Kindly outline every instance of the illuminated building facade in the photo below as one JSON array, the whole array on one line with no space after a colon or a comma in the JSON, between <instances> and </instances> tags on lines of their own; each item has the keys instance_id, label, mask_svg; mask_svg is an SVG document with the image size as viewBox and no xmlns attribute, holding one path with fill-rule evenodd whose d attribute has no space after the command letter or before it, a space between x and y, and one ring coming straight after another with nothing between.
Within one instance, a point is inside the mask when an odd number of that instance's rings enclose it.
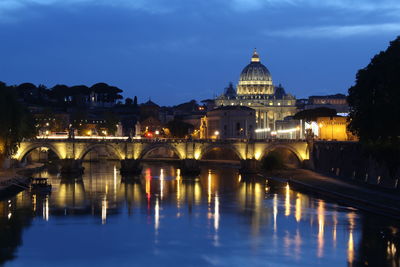
<instances>
[{"instance_id":1,"label":"illuminated building facade","mask_svg":"<svg viewBox=\"0 0 400 267\"><path fill-rule=\"evenodd\" d=\"M294 96L287 94L282 86L274 86L270 72L261 62L257 51L254 51L251 62L242 70L236 92L231 84L221 96L217 97L215 101L216 106L246 106L255 110L256 128L256 138L265 138L271 135L271 132L276 131L276 121L295 114L297 110L296 105L296 100Z\"/></svg>"},{"instance_id":2,"label":"illuminated building facade","mask_svg":"<svg viewBox=\"0 0 400 267\"><path fill-rule=\"evenodd\" d=\"M356 137L350 133L347 129L348 122L346 117L335 116L337 117L319 117L316 122L318 126L318 138L325 140L348 141L352 141L356 140Z\"/></svg>"}]
</instances>

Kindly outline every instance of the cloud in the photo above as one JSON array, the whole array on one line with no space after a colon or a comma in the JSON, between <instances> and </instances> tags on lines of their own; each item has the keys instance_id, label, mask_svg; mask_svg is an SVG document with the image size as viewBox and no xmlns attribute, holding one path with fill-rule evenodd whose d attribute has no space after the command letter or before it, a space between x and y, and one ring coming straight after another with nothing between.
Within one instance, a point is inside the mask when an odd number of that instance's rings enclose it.
<instances>
[{"instance_id":1,"label":"cloud","mask_svg":"<svg viewBox=\"0 0 400 267\"><path fill-rule=\"evenodd\" d=\"M160 0L98 0L1 0L0 5L0 12L8 11L33 6L53 6L72 7L81 5L104 6L117 7L137 9L147 11L151 13L166 12L171 11L171 6L164 1Z\"/></svg>"},{"instance_id":2,"label":"cloud","mask_svg":"<svg viewBox=\"0 0 400 267\"><path fill-rule=\"evenodd\" d=\"M268 7L281 7L290 6L303 8L304 7L333 7L347 9L373 11L387 9L400 9L400 2L397 0L382 0L378 1L374 0L206 0L212 2L208 4L212 4L218 5L222 3L226 5L234 7L238 11L242 10L243 11ZM32 4L41 5L51 5L58 4L66 6L67 5L86 4L95 5L114 6L129 7L135 9L143 9L149 11L164 11L187 5L187 0L172 0L168 1L164 0L0 0L0 9L9 9L20 8L24 6ZM201 4L202 0L191 1L191 5Z\"/></svg>"},{"instance_id":3,"label":"cloud","mask_svg":"<svg viewBox=\"0 0 400 267\"><path fill-rule=\"evenodd\" d=\"M286 29L281 30L277 31L270 31L265 33L266 35L271 36L285 37L318 38L339 38L357 36L364 35L374 35L378 34L381 35L386 33L391 34L400 34L400 23L383 23L381 24L375 24L353 25L333 25L327 26L309 27L305 27Z\"/></svg>"},{"instance_id":4,"label":"cloud","mask_svg":"<svg viewBox=\"0 0 400 267\"><path fill-rule=\"evenodd\" d=\"M400 2L397 0L382 0L378 1L374 0L361 0L357 1L353 0L232 0L231 2L235 9L240 10L244 10L255 9L265 7L280 7L284 6L303 7L326 8L324 7L357 10L371 11L382 10L400 9Z\"/></svg>"}]
</instances>

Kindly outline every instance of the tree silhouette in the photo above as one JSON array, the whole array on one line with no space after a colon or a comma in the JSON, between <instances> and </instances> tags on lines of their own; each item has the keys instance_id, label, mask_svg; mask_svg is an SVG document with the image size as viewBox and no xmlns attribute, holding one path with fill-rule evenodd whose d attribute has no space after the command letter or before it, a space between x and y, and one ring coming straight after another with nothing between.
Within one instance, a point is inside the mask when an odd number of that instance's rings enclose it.
<instances>
[{"instance_id":1,"label":"tree silhouette","mask_svg":"<svg viewBox=\"0 0 400 267\"><path fill-rule=\"evenodd\" d=\"M175 119L167 123L167 125L166 125L170 132L173 138L183 138L189 134L189 130L194 128L194 126L188 123L186 123L180 120Z\"/></svg>"},{"instance_id":2,"label":"tree silhouette","mask_svg":"<svg viewBox=\"0 0 400 267\"><path fill-rule=\"evenodd\" d=\"M0 160L1 160L14 154L23 138L34 137L36 132L33 118L32 118L30 113L18 102L16 90L12 87L8 87L5 83L0 82Z\"/></svg>"},{"instance_id":3,"label":"tree silhouette","mask_svg":"<svg viewBox=\"0 0 400 267\"><path fill-rule=\"evenodd\" d=\"M297 113L294 115L294 119L299 120L304 120L308 122L310 121L314 121L319 117L331 117L336 116L336 111L337 110L324 107L319 108L311 109L301 111Z\"/></svg>"},{"instance_id":4,"label":"tree silhouette","mask_svg":"<svg viewBox=\"0 0 400 267\"><path fill-rule=\"evenodd\" d=\"M361 141L380 141L397 140L400 135L400 123L394 119L400 115L400 36L397 39L391 42L387 50L376 55L371 61L367 67L358 71L356 78L356 84L349 89L349 93L348 100L350 108L350 130L359 137Z\"/></svg>"},{"instance_id":5,"label":"tree silhouette","mask_svg":"<svg viewBox=\"0 0 400 267\"><path fill-rule=\"evenodd\" d=\"M358 71L356 78L356 84L349 89L349 93L348 100L350 108L350 120L349 129L360 138L360 141L378 161L382 161L386 163L389 169L391 175L393 178L400 165L400 122L399 118L400 112L400 36L393 40L387 50L377 54L365 68Z\"/></svg>"}]
</instances>

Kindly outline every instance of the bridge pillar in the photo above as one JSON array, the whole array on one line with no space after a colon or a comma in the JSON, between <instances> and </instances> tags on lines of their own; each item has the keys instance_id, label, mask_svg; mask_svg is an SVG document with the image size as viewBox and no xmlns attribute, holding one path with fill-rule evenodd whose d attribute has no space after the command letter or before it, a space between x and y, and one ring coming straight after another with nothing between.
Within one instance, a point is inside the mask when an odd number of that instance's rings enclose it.
<instances>
[{"instance_id":1,"label":"bridge pillar","mask_svg":"<svg viewBox=\"0 0 400 267\"><path fill-rule=\"evenodd\" d=\"M315 170L314 155L315 151L314 150L314 139L311 137L309 137L306 139L308 147L307 145L307 147L309 156L309 159L302 162L303 166L304 167L311 170Z\"/></svg>"},{"instance_id":2,"label":"bridge pillar","mask_svg":"<svg viewBox=\"0 0 400 267\"><path fill-rule=\"evenodd\" d=\"M84 167L82 167L82 160L70 159L62 159L58 162L60 162L61 168L61 175L64 176L71 176L71 178L75 178L75 176L79 176L83 174L84 170Z\"/></svg>"},{"instance_id":3,"label":"bridge pillar","mask_svg":"<svg viewBox=\"0 0 400 267\"><path fill-rule=\"evenodd\" d=\"M181 174L185 176L195 176L199 175L201 171L198 160L194 159L183 159L181 162Z\"/></svg>"},{"instance_id":4,"label":"bridge pillar","mask_svg":"<svg viewBox=\"0 0 400 267\"><path fill-rule=\"evenodd\" d=\"M260 163L258 160L254 159L244 159L246 160L241 160L240 164L241 166L241 168L239 170L240 174L255 174L259 172L260 168Z\"/></svg>"},{"instance_id":5,"label":"bridge pillar","mask_svg":"<svg viewBox=\"0 0 400 267\"><path fill-rule=\"evenodd\" d=\"M134 159L123 159L125 160L121 160L121 167L120 169L121 175L137 175L141 174L143 168L140 163L140 160Z\"/></svg>"}]
</instances>

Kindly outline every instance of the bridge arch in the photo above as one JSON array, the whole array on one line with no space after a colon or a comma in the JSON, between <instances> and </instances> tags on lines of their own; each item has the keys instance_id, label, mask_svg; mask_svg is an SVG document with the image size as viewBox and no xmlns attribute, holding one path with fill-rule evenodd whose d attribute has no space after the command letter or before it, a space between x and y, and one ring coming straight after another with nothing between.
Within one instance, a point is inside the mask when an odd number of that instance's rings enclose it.
<instances>
[{"instance_id":1,"label":"bridge arch","mask_svg":"<svg viewBox=\"0 0 400 267\"><path fill-rule=\"evenodd\" d=\"M235 146L227 144L211 144L206 146L202 149L198 158L200 160L204 159L204 156L208 153L212 151L212 150L219 149L225 150L233 152L236 157L240 160L244 159L243 158L240 153ZM222 159L223 161L223 158Z\"/></svg>"},{"instance_id":2,"label":"bridge arch","mask_svg":"<svg viewBox=\"0 0 400 267\"><path fill-rule=\"evenodd\" d=\"M273 145L266 148L261 155L260 159L262 159L270 153L272 152L276 152L280 153L284 156L284 160L286 161L290 160L292 161L296 161L297 159L297 162L291 162L298 167L301 166L302 163L305 159L302 155L296 148L289 145L279 144L275 145Z\"/></svg>"},{"instance_id":3,"label":"bridge arch","mask_svg":"<svg viewBox=\"0 0 400 267\"><path fill-rule=\"evenodd\" d=\"M171 144L162 143L160 144L152 144L145 147L143 149L139 155L138 159L142 159L151 152L157 149L161 148L165 148L171 151L178 156L179 159L183 159L183 157L182 155L176 147Z\"/></svg>"},{"instance_id":4,"label":"bridge arch","mask_svg":"<svg viewBox=\"0 0 400 267\"><path fill-rule=\"evenodd\" d=\"M52 144L46 143L33 143L27 146L28 147L23 148L22 153L21 151L17 157L17 160L21 162L22 161L23 161L28 154L34 150L38 148L42 148L43 147L47 148L56 154L59 159L63 159L62 153L54 146Z\"/></svg>"},{"instance_id":5,"label":"bridge arch","mask_svg":"<svg viewBox=\"0 0 400 267\"><path fill-rule=\"evenodd\" d=\"M118 148L112 145L112 144L103 143L99 143L97 144L92 144L88 146L84 149L82 151L78 156L77 159L83 160L86 155L93 150L97 148L110 148L118 158L120 160L124 159Z\"/></svg>"}]
</instances>

